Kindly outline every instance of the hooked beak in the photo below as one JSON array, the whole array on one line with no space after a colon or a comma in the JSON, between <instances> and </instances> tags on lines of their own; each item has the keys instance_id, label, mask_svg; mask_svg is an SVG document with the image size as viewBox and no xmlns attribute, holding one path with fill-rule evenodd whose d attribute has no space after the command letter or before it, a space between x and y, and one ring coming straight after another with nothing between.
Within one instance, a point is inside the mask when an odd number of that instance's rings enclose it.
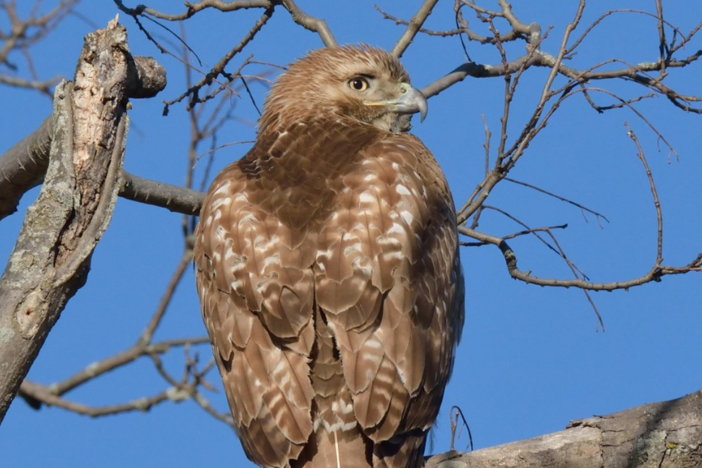
<instances>
[{"instance_id":1,"label":"hooked beak","mask_svg":"<svg viewBox=\"0 0 702 468\"><path fill-rule=\"evenodd\" d=\"M421 92L407 83L401 83L400 87L402 94L399 98L380 101L363 101L366 106L381 106L386 107L389 111L401 114L409 114L420 113L420 121L424 120L427 114L428 108L427 100Z\"/></svg>"}]
</instances>

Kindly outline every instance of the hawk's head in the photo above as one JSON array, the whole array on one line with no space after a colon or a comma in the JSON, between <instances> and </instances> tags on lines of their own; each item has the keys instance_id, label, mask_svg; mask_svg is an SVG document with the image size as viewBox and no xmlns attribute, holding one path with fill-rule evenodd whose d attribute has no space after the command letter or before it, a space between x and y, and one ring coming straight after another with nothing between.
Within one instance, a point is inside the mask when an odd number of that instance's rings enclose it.
<instances>
[{"instance_id":1,"label":"hawk's head","mask_svg":"<svg viewBox=\"0 0 702 468\"><path fill-rule=\"evenodd\" d=\"M420 113L422 120L427 113L427 102L423 95L409 84L409 77L398 59L384 50L367 46L345 46L315 50L290 65L288 70L279 77L266 101L263 115L260 122L261 130L275 128L325 115L352 119L373 125L387 131L405 131L409 128L408 119L401 119L404 115Z\"/></svg>"}]
</instances>

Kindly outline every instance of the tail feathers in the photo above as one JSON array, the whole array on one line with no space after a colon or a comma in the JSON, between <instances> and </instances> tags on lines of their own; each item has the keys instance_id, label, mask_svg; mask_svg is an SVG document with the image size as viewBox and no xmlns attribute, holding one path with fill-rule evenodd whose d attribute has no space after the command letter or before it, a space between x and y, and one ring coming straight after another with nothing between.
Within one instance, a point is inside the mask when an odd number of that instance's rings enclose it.
<instances>
[{"instance_id":1,"label":"tail feathers","mask_svg":"<svg viewBox=\"0 0 702 468\"><path fill-rule=\"evenodd\" d=\"M290 468L422 468L424 464L424 450L426 438L426 433L419 433L415 435L405 435L402 440L395 443L388 441L377 444L360 432L358 428L349 431L332 433L321 430L316 431L311 437L310 441L297 459L291 461Z\"/></svg>"},{"instance_id":2,"label":"tail feathers","mask_svg":"<svg viewBox=\"0 0 702 468\"><path fill-rule=\"evenodd\" d=\"M318 430L312 435L311 439L297 460L291 461L291 468L368 468L373 467L371 441L360 434L357 428L353 430L331 434L323 430Z\"/></svg>"}]
</instances>

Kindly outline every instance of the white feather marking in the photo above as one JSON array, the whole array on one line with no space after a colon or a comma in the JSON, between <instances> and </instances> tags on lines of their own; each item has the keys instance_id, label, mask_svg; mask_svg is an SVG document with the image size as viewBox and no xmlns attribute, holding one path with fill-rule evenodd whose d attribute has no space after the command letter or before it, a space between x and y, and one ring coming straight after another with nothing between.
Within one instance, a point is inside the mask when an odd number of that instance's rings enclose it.
<instances>
[{"instance_id":1,"label":"white feather marking","mask_svg":"<svg viewBox=\"0 0 702 468\"><path fill-rule=\"evenodd\" d=\"M407 383L404 371L403 371L401 366L399 366L398 368L397 366L397 371L400 378L400 380L405 387L406 389L407 387Z\"/></svg>"},{"instance_id":2,"label":"white feather marking","mask_svg":"<svg viewBox=\"0 0 702 468\"><path fill-rule=\"evenodd\" d=\"M210 208L213 212L214 211L220 208L221 206L226 205L230 205L231 203L231 198L227 197L220 197L222 198L217 198L211 203Z\"/></svg>"},{"instance_id":3,"label":"white feather marking","mask_svg":"<svg viewBox=\"0 0 702 468\"><path fill-rule=\"evenodd\" d=\"M234 202L239 203L243 203L248 204L248 198L244 191L240 191L235 194L233 198Z\"/></svg>"},{"instance_id":4,"label":"white feather marking","mask_svg":"<svg viewBox=\"0 0 702 468\"><path fill-rule=\"evenodd\" d=\"M217 226L215 234L216 239L219 241L223 241L223 240L225 236L226 232L223 226L219 225L221 226Z\"/></svg>"},{"instance_id":5,"label":"white feather marking","mask_svg":"<svg viewBox=\"0 0 702 468\"><path fill-rule=\"evenodd\" d=\"M350 414L353 412L354 408L352 402L346 403L342 400L341 403L341 410L342 414Z\"/></svg>"},{"instance_id":6,"label":"white feather marking","mask_svg":"<svg viewBox=\"0 0 702 468\"><path fill-rule=\"evenodd\" d=\"M344 424L341 426L341 430L344 431L348 431L356 427L357 423L356 421L353 421L346 424Z\"/></svg>"},{"instance_id":7,"label":"white feather marking","mask_svg":"<svg viewBox=\"0 0 702 468\"><path fill-rule=\"evenodd\" d=\"M405 230L404 230L403 226L397 223L393 223L389 230L388 229L387 234L405 234Z\"/></svg>"},{"instance_id":8,"label":"white feather marking","mask_svg":"<svg viewBox=\"0 0 702 468\"><path fill-rule=\"evenodd\" d=\"M358 258L354 260L353 265L354 269L359 271L366 277L372 277L372 267L370 262L367 257ZM365 289L365 285L359 283L359 288Z\"/></svg>"},{"instance_id":9,"label":"white feather marking","mask_svg":"<svg viewBox=\"0 0 702 468\"><path fill-rule=\"evenodd\" d=\"M390 246L395 246L400 244L398 240L394 238L389 237L386 235L382 235L384 236L379 236L376 240L379 246L383 247Z\"/></svg>"},{"instance_id":10,"label":"white feather marking","mask_svg":"<svg viewBox=\"0 0 702 468\"><path fill-rule=\"evenodd\" d=\"M395 251L388 253L387 253L383 256L388 260L402 260L404 257L402 251L398 250L399 251Z\"/></svg>"},{"instance_id":11,"label":"white feather marking","mask_svg":"<svg viewBox=\"0 0 702 468\"><path fill-rule=\"evenodd\" d=\"M395 189L398 194L403 195L411 195L410 191L408 190L406 186L402 185L397 185Z\"/></svg>"},{"instance_id":12,"label":"white feather marking","mask_svg":"<svg viewBox=\"0 0 702 468\"><path fill-rule=\"evenodd\" d=\"M213 195L223 195L228 196L229 194L229 188L231 184L231 181L227 180L213 192Z\"/></svg>"},{"instance_id":13,"label":"white feather marking","mask_svg":"<svg viewBox=\"0 0 702 468\"><path fill-rule=\"evenodd\" d=\"M380 341L376 339L371 339L373 340L367 340L364 345L369 348L376 349L378 349L382 347L382 345ZM365 354L364 358L369 358L372 356L366 355ZM377 356L373 356L374 358Z\"/></svg>"},{"instance_id":14,"label":"white feather marking","mask_svg":"<svg viewBox=\"0 0 702 468\"><path fill-rule=\"evenodd\" d=\"M345 248L343 252L344 256L348 256L353 252L359 251L358 252L362 251L362 247L360 243L356 243L354 244L349 246Z\"/></svg>"},{"instance_id":15,"label":"white feather marking","mask_svg":"<svg viewBox=\"0 0 702 468\"><path fill-rule=\"evenodd\" d=\"M283 398L283 396L281 392L273 392L271 396L270 397L270 402L266 405L270 408L276 407L280 402Z\"/></svg>"},{"instance_id":16,"label":"white feather marking","mask_svg":"<svg viewBox=\"0 0 702 468\"><path fill-rule=\"evenodd\" d=\"M408 211L402 211L400 214L400 215L407 224L407 225L411 225L414 219L413 215Z\"/></svg>"},{"instance_id":17,"label":"white feather marking","mask_svg":"<svg viewBox=\"0 0 702 468\"><path fill-rule=\"evenodd\" d=\"M363 203L376 203L378 198L374 195L368 192L362 192L359 197L359 200Z\"/></svg>"},{"instance_id":18,"label":"white feather marking","mask_svg":"<svg viewBox=\"0 0 702 468\"><path fill-rule=\"evenodd\" d=\"M248 213L239 219L239 225L250 224L256 223L259 221L253 213Z\"/></svg>"},{"instance_id":19,"label":"white feather marking","mask_svg":"<svg viewBox=\"0 0 702 468\"><path fill-rule=\"evenodd\" d=\"M269 256L264 259L264 266L268 266L272 264L280 264L280 255L281 254L277 253L276 254Z\"/></svg>"}]
</instances>

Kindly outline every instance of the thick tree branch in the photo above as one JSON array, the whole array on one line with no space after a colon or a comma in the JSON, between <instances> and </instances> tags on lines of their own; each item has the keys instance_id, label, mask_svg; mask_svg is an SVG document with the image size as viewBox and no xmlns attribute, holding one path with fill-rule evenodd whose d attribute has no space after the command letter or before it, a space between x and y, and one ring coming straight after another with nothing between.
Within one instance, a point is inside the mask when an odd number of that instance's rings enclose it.
<instances>
[{"instance_id":1,"label":"thick tree branch","mask_svg":"<svg viewBox=\"0 0 702 468\"><path fill-rule=\"evenodd\" d=\"M106 29L87 35L76 73L76 86L66 82L58 86L55 95L51 149L46 177L37 201L29 208L18 240L0 282L0 366L4 372L0 384L0 422L43 343L67 302L86 281L93 250L110 220L117 196L128 123L126 108L128 97L126 84L129 73L127 55L126 30L114 20Z\"/></svg>"},{"instance_id":2,"label":"thick tree branch","mask_svg":"<svg viewBox=\"0 0 702 468\"><path fill-rule=\"evenodd\" d=\"M648 404L605 416L597 416L571 422L564 431L467 453L452 452L428 457L425 468L486 468L490 467L527 468L559 467L578 468L606 467L611 468L685 468L699 466L702 459L702 392L699 391L675 400Z\"/></svg>"},{"instance_id":3,"label":"thick tree branch","mask_svg":"<svg viewBox=\"0 0 702 468\"><path fill-rule=\"evenodd\" d=\"M31 134L16 144L0 157L0 219L5 217L15 212L21 198L26 191L40 184L44 177L48 163L48 158L51 145L53 130L53 121L51 116L46 118L39 128Z\"/></svg>"},{"instance_id":4,"label":"thick tree branch","mask_svg":"<svg viewBox=\"0 0 702 468\"><path fill-rule=\"evenodd\" d=\"M166 208L171 211L188 215L198 215L204 198L204 193L194 190L161 182L154 181L142 178L123 171L122 176L122 184L120 192L120 196L130 200L161 207Z\"/></svg>"},{"instance_id":5,"label":"thick tree branch","mask_svg":"<svg viewBox=\"0 0 702 468\"><path fill-rule=\"evenodd\" d=\"M48 165L48 155L52 140L53 126L51 118L47 118L38 129L9 150L0 159L0 219L14 213L20 200L24 193L42 182ZM198 215L205 194L194 190L142 178L121 169L119 195L127 199L166 208L171 211L191 215Z\"/></svg>"},{"instance_id":6,"label":"thick tree branch","mask_svg":"<svg viewBox=\"0 0 702 468\"><path fill-rule=\"evenodd\" d=\"M0 157L0 220L16 211L19 202L24 193L41 183L49 163L49 152L54 131L52 118L48 117L37 130L16 144ZM133 56L126 54L127 73L125 84L127 98L146 98L153 97L166 86L166 78L165 69L150 57Z\"/></svg>"}]
</instances>

